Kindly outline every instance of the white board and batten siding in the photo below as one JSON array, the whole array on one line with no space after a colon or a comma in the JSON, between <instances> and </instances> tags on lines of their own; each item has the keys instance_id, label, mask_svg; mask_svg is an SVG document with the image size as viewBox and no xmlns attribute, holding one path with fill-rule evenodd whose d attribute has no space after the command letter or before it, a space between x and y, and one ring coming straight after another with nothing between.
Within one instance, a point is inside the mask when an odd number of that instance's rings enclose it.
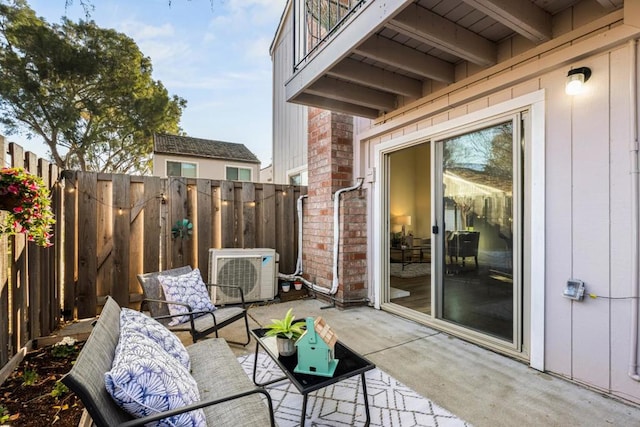
<instances>
[{"instance_id":1,"label":"white board and batten siding","mask_svg":"<svg viewBox=\"0 0 640 427\"><path fill-rule=\"evenodd\" d=\"M538 75L522 80L516 68L492 79L499 90L487 93L486 88L472 86L456 92L456 100L466 96L473 101L443 111L441 103L435 102L407 112L407 125L387 127L388 122L377 131L375 126L363 132L360 137L362 174L374 166L374 147L438 124L540 90L544 91L545 121L544 137L545 143L545 215L544 283L532 283L532 288L544 286L544 369L632 401L640 402L640 385L627 376L630 350L630 299L585 298L583 302L575 302L561 296L569 278L584 280L588 293L611 298L625 298L631 294L630 183L630 70L631 46L626 39L618 44L585 56L571 64L559 59L556 67L549 67L548 57L535 58L527 66L544 70ZM587 93L572 98L564 92L566 74L570 67L589 66L593 73L587 84ZM517 79L512 86L505 89L505 81ZM392 119L402 124L403 118L401 114Z\"/></svg>"},{"instance_id":2,"label":"white board and batten siding","mask_svg":"<svg viewBox=\"0 0 640 427\"><path fill-rule=\"evenodd\" d=\"M285 91L285 83L291 76L293 72L293 46L291 8L289 8L281 23L274 41L272 55L274 83L273 90L273 173L274 184L289 184L289 171L299 170L307 165L307 106L286 102Z\"/></svg>"}]
</instances>

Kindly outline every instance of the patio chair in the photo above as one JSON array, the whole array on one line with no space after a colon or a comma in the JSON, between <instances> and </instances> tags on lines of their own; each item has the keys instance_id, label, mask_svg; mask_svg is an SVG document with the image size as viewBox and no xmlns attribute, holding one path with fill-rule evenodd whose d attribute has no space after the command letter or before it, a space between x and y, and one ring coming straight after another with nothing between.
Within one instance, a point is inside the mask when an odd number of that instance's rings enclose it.
<instances>
[{"instance_id":1,"label":"patio chair","mask_svg":"<svg viewBox=\"0 0 640 427\"><path fill-rule=\"evenodd\" d=\"M475 261L475 268L478 269L478 255L479 237L480 233L476 231L453 231L448 238L448 254L451 263L454 258L456 263L458 262L458 258L461 258L463 268L465 265L465 258L469 257L473 257Z\"/></svg>"},{"instance_id":2,"label":"patio chair","mask_svg":"<svg viewBox=\"0 0 640 427\"><path fill-rule=\"evenodd\" d=\"M144 296L142 307L146 307L152 317L159 321L172 331L189 331L194 342L213 333L218 337L218 331L224 327L238 320L244 319L246 338L246 342L240 342L228 341L228 342L245 346L250 342L249 328L246 308L242 289L236 286L213 284L205 284L209 290L213 287L220 287L238 289L241 301L241 305L218 306L214 311L200 312L194 312L187 304L166 300L158 276L179 276L193 271L190 265L178 268L157 272L138 274L137 278L143 288ZM168 304L182 305L187 307L188 313L177 315L170 315ZM168 325L172 318L185 315L189 317L189 321L175 325Z\"/></svg>"}]
</instances>

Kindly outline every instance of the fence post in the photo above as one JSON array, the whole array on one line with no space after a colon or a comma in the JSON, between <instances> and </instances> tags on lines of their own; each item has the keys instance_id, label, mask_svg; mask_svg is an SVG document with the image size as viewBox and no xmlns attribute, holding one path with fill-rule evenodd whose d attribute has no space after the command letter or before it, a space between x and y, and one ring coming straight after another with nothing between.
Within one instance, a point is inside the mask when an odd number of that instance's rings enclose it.
<instances>
[{"instance_id":1,"label":"fence post","mask_svg":"<svg viewBox=\"0 0 640 427\"><path fill-rule=\"evenodd\" d=\"M212 185L210 180L206 179L198 179L196 184L197 196L197 211L195 216L194 227L198 237L197 244L197 265L200 269L204 277L207 273L208 269L208 250L213 247L213 235L214 231L213 224L214 220L213 216L214 208L212 197Z\"/></svg>"},{"instance_id":2,"label":"fence post","mask_svg":"<svg viewBox=\"0 0 640 427\"><path fill-rule=\"evenodd\" d=\"M129 282L130 232L130 211L131 207L130 186L131 184L129 175L116 174L112 176L112 183L114 220L113 241L113 249L112 253L113 261L113 273L112 282L110 285L110 295L122 306L127 307L129 304Z\"/></svg>"},{"instance_id":3,"label":"fence post","mask_svg":"<svg viewBox=\"0 0 640 427\"><path fill-rule=\"evenodd\" d=\"M7 274L8 268L8 258L9 254L8 247L8 239L6 235L0 235L0 366L4 366L8 361L10 356L9 345L9 303L8 299L9 289L9 278ZM0 158L1 166L4 167L5 163L7 149L4 137L0 134ZM4 219L5 212L0 211L0 219Z\"/></svg>"},{"instance_id":4,"label":"fence post","mask_svg":"<svg viewBox=\"0 0 640 427\"><path fill-rule=\"evenodd\" d=\"M220 187L220 194L221 206L220 210L221 218L221 248L233 248L237 247L237 233L235 213L235 200L234 183L229 181L222 181Z\"/></svg>"},{"instance_id":5,"label":"fence post","mask_svg":"<svg viewBox=\"0 0 640 427\"><path fill-rule=\"evenodd\" d=\"M166 206L166 194L161 185L161 181L159 177L143 177L145 207L144 208L143 241L143 271L138 273L143 273L159 271L161 267L160 257L161 251L161 241L164 236L161 226L161 207Z\"/></svg>"},{"instance_id":6,"label":"fence post","mask_svg":"<svg viewBox=\"0 0 640 427\"><path fill-rule=\"evenodd\" d=\"M246 248L256 248L256 209L255 194L256 196L255 184L250 182L242 182L241 202L241 208L239 210L240 215L238 220L240 224L241 247Z\"/></svg>"},{"instance_id":7,"label":"fence post","mask_svg":"<svg viewBox=\"0 0 640 427\"><path fill-rule=\"evenodd\" d=\"M77 198L78 194L77 187L77 173L70 171L64 171L64 192L62 197L64 208L64 257L65 263L64 268L63 291L63 315L66 320L74 319L77 314L76 311L77 286L76 278L77 276L77 250L78 246L77 241Z\"/></svg>"},{"instance_id":8,"label":"fence post","mask_svg":"<svg viewBox=\"0 0 640 427\"><path fill-rule=\"evenodd\" d=\"M88 172L77 172L77 207L77 233L78 243L83 245L77 252L78 275L77 294L77 306L78 318L88 318L96 316L97 312L97 222L96 214L97 202L97 174Z\"/></svg>"}]
</instances>

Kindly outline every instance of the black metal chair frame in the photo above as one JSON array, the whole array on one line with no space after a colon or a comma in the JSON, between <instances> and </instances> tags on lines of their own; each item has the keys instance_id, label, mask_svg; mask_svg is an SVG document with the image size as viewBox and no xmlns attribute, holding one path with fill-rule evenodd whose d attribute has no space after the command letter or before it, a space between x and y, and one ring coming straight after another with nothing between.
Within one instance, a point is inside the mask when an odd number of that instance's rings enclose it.
<instances>
[{"instance_id":1,"label":"black metal chair frame","mask_svg":"<svg viewBox=\"0 0 640 427\"><path fill-rule=\"evenodd\" d=\"M166 326L173 331L189 331L194 342L213 333L219 338L219 330L226 326L244 318L246 338L246 342L227 341L231 343L246 346L250 341L249 325L246 306L242 289L236 286L213 284L206 284L208 289L215 287L234 289L239 291L241 301L240 305L226 306L217 307L215 311L194 311L188 304L172 301L166 301L157 277L161 275L178 276L192 271L190 265L178 268L157 272L138 274L137 277L143 289L144 294L141 309L148 308L151 317L166 325L171 318L188 315L190 321L174 326ZM197 330L196 325L196 319L200 316L212 316L213 325L203 330ZM186 306L189 313L174 315L169 314L168 304ZM241 307L240 312L221 321L217 320L230 310L236 310Z\"/></svg>"}]
</instances>

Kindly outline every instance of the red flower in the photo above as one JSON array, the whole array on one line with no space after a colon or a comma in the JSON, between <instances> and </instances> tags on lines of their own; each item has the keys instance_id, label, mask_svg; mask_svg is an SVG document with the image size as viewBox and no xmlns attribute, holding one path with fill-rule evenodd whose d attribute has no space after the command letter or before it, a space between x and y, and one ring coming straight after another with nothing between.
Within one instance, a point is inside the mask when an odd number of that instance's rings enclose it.
<instances>
[{"instance_id":1,"label":"red flower","mask_svg":"<svg viewBox=\"0 0 640 427\"><path fill-rule=\"evenodd\" d=\"M10 195L18 201L17 206L13 206L0 222L0 234L16 235L23 232L29 241L34 242L38 245L46 247L51 246L50 240L51 236L50 230L55 221L50 205L49 191L44 182L40 177L31 174L22 168L0 168L0 196Z\"/></svg>"}]
</instances>

